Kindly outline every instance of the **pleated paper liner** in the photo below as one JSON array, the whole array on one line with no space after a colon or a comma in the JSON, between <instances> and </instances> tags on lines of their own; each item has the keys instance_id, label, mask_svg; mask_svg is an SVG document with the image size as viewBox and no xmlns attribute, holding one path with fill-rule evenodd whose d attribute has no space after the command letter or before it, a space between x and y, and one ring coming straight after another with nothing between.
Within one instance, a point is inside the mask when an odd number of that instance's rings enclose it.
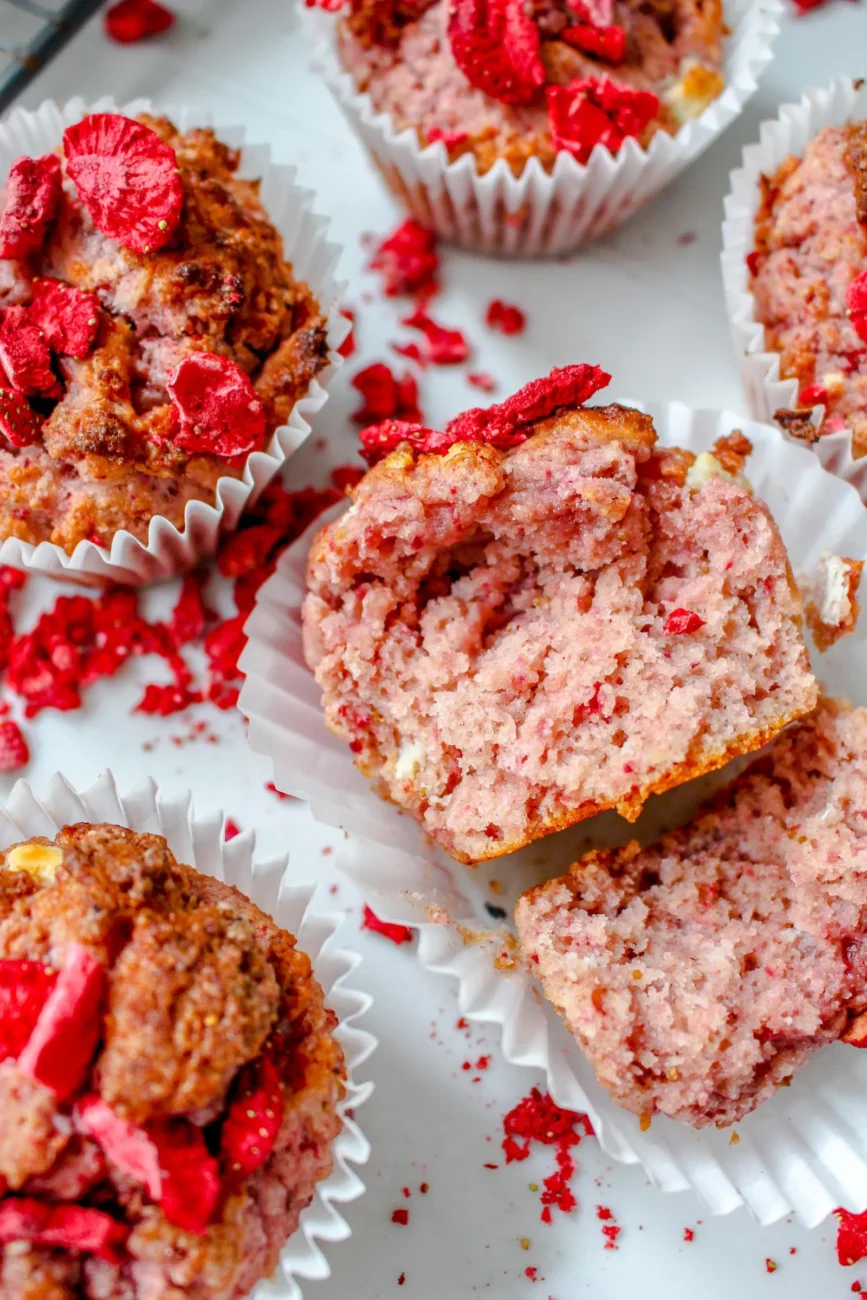
<instances>
[{"instance_id":1,"label":"pleated paper liner","mask_svg":"<svg viewBox=\"0 0 867 1300\"><path fill-rule=\"evenodd\" d=\"M318 1184L314 1200L302 1213L299 1228L284 1246L274 1278L260 1283L251 1294L251 1300L302 1300L301 1279L321 1279L331 1275L323 1245L347 1239L352 1234L338 1207L361 1196L365 1187L354 1167L366 1163L371 1149L354 1116L372 1092L372 1084L363 1080L363 1066L378 1044L374 1036L356 1023L372 1005L370 997L352 987L352 977L361 959L356 953L336 945L343 917L320 910L315 897L316 885L288 883L286 855L265 860L254 858L255 836L250 831L225 841L223 815L196 818L189 792L167 792L149 780L122 797L110 772L106 772L92 787L80 793L62 776L54 776L44 797L37 797L26 781L17 781L0 816L0 848L32 836L53 837L63 825L78 822L109 822L165 837L176 859L240 889L282 927L296 936L299 948L309 956L328 1005L339 1019L335 1034L346 1056L346 1094L339 1107L344 1126L332 1145L334 1167L329 1177ZM293 863L293 879L304 878L304 863Z\"/></svg>"},{"instance_id":2,"label":"pleated paper liner","mask_svg":"<svg viewBox=\"0 0 867 1300\"><path fill-rule=\"evenodd\" d=\"M780 0L726 0L725 14L732 31L725 43L725 90L698 118L685 124L675 136L659 131L645 150L630 138L616 156L598 145L585 166L563 151L550 174L533 158L517 178L502 158L480 176L474 156L467 154L450 163L443 142L422 147L414 129L397 130L388 114L376 111L368 94L359 94L350 76L342 70L335 53L334 18L318 14L307 24L315 42L314 66L321 73L344 114L391 189L414 217L440 236L470 250L521 257L552 256L571 252L621 225L663 189L710 146L739 115L756 90L761 74L771 60L782 11Z\"/></svg>"},{"instance_id":3,"label":"pleated paper liner","mask_svg":"<svg viewBox=\"0 0 867 1300\"><path fill-rule=\"evenodd\" d=\"M152 111L169 116L181 132L196 126L213 126L221 140L243 150L238 176L261 179L262 204L283 238L284 254L298 279L306 281L328 318L329 362L296 403L287 422L274 432L266 449L249 455L241 479L224 476L217 481L215 503L188 501L181 530L159 515L151 520L146 545L124 529L113 537L110 550L87 540L79 542L71 555L50 541L35 545L12 538L0 542L0 563L62 579L100 585L109 582L140 584L162 579L192 567L215 552L220 534L234 529L244 509L252 503L311 432L311 423L326 403L328 382L343 360L337 351L350 327L338 309L342 290L332 274L341 250L326 239L328 220L314 213L314 195L296 185L294 168L272 162L268 146L246 143L243 128L214 121L181 105L155 106L144 98L119 106L107 96L89 106L79 97L62 106L47 100L35 110L14 109L0 124L0 184L13 161L23 154L34 156L52 151L60 144L65 128L90 113L115 111L130 116Z\"/></svg>"}]
</instances>

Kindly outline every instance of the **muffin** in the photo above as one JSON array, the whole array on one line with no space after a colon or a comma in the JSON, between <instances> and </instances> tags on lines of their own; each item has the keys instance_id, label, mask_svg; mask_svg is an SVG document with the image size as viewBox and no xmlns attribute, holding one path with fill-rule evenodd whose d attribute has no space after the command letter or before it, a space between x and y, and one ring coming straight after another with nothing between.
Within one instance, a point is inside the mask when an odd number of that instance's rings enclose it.
<instances>
[{"instance_id":1,"label":"muffin","mask_svg":"<svg viewBox=\"0 0 867 1300\"><path fill-rule=\"evenodd\" d=\"M241 478L250 452L263 449L328 361L325 318L311 292L284 259L281 238L261 204L258 183L238 176L240 152L221 143L209 129L179 133L168 119L99 112L67 128L58 154L16 159L9 172L0 235L0 540L50 541L69 553L85 538L107 546L121 529L147 544L149 521L160 516L181 530L188 501L214 502L220 477Z\"/></svg>"},{"instance_id":2,"label":"muffin","mask_svg":"<svg viewBox=\"0 0 867 1300\"><path fill-rule=\"evenodd\" d=\"M632 0L593 0L589 3L537 0L525 10L504 4L485 6L469 0L456 5L440 0L425 5L401 0L386 6L373 0L354 0L339 29L338 56L360 92L368 93L375 110L388 113L397 129L414 128L422 146L442 139L451 160L471 152L482 174L502 157L516 176L533 156L550 172L561 149L586 163L596 142L616 153L630 135L645 146L657 129L675 133L684 122L699 115L724 87L721 68L724 25L720 0L675 0L674 4L640 5Z\"/></svg>"},{"instance_id":3,"label":"muffin","mask_svg":"<svg viewBox=\"0 0 867 1300\"><path fill-rule=\"evenodd\" d=\"M163 838L110 825L77 824L64 827L53 842L34 838L0 854L0 1291L19 1300L123 1300L147 1294L149 1300L238 1300L276 1267L278 1254L331 1165L331 1145L341 1126L336 1107L343 1094L343 1057L331 1033L335 1024L306 958L293 939L238 891L175 861Z\"/></svg>"},{"instance_id":4,"label":"muffin","mask_svg":"<svg viewBox=\"0 0 867 1300\"><path fill-rule=\"evenodd\" d=\"M845 1034L849 1021L867 1008L867 826L867 711L823 701L814 714L787 731L691 823L644 850L634 843L619 850L589 853L564 876L527 891L514 912L522 951L607 1091L618 1103L647 1121L661 1113L696 1127L728 1125L742 1118L787 1083L813 1052Z\"/></svg>"},{"instance_id":5,"label":"muffin","mask_svg":"<svg viewBox=\"0 0 867 1300\"><path fill-rule=\"evenodd\" d=\"M754 498L738 472L750 444L735 434L711 456L658 447L651 417L621 406L586 408L580 404L609 379L591 366L571 366L527 386L501 404L467 412L439 432L391 421L361 435L372 456L393 447L353 489L350 510L320 532L311 549L302 619L306 659L322 689L326 724L353 750L356 764L381 794L412 814L430 836L461 862L476 862L513 851L532 840L612 807L634 820L647 798L761 746L786 724L814 708L817 696L801 635L801 606L781 538L765 504Z\"/></svg>"},{"instance_id":6,"label":"muffin","mask_svg":"<svg viewBox=\"0 0 867 1300\"><path fill-rule=\"evenodd\" d=\"M645 146L657 130L675 134L684 123L700 115L725 87L721 71L725 30L721 0L671 0L649 4L631 0L535 0L522 7L502 0L386 0L351 0L348 12L339 20L337 58L359 93L367 93L375 110L389 115L395 130L413 129L421 147L442 140L451 161L465 154L473 155L478 172L483 174L502 158L517 177L532 157L550 172L561 150L586 163L596 143L615 153L630 136Z\"/></svg>"},{"instance_id":7,"label":"muffin","mask_svg":"<svg viewBox=\"0 0 867 1300\"><path fill-rule=\"evenodd\" d=\"M821 130L807 145L803 158L788 157L774 174L761 177L761 201L755 220L754 247L747 257L756 320L765 327L765 350L779 354L781 378L798 380L800 407L825 406L823 433L849 431L856 456L867 454L867 122L857 121Z\"/></svg>"}]
</instances>

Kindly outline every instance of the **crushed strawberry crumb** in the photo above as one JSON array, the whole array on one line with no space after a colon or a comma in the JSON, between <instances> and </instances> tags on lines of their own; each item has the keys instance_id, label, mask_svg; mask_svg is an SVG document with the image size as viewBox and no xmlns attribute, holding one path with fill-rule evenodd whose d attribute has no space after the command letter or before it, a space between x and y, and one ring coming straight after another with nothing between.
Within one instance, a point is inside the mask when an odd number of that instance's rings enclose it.
<instances>
[{"instance_id":1,"label":"crushed strawberry crumb","mask_svg":"<svg viewBox=\"0 0 867 1300\"><path fill-rule=\"evenodd\" d=\"M564 1213L569 1213L578 1206L570 1185L577 1166L570 1152L585 1137L594 1135L587 1115L558 1107L547 1093L543 1095L538 1088L534 1089L503 1118L504 1136L502 1144L507 1164L528 1159L533 1141L556 1147L556 1170L544 1180L540 1200L542 1207L541 1220L549 1224L552 1220L551 1212L552 1206Z\"/></svg>"},{"instance_id":2,"label":"crushed strawberry crumb","mask_svg":"<svg viewBox=\"0 0 867 1300\"><path fill-rule=\"evenodd\" d=\"M231 818L226 818L224 826L224 840L229 841L241 834L241 827Z\"/></svg>"},{"instance_id":3,"label":"crushed strawberry crumb","mask_svg":"<svg viewBox=\"0 0 867 1300\"><path fill-rule=\"evenodd\" d=\"M406 327L420 331L425 338L425 346L419 357L423 364L442 365L460 364L467 360L470 354L470 345L461 330L447 328L435 322L422 307L418 307L412 314L402 319L401 323Z\"/></svg>"},{"instance_id":4,"label":"crushed strawberry crumb","mask_svg":"<svg viewBox=\"0 0 867 1300\"><path fill-rule=\"evenodd\" d=\"M29 749L25 738L17 722L9 719L0 723L0 772L8 772L18 770L26 766L30 758Z\"/></svg>"},{"instance_id":5,"label":"crushed strawberry crumb","mask_svg":"<svg viewBox=\"0 0 867 1300\"><path fill-rule=\"evenodd\" d=\"M377 933L388 939L397 946L412 941L413 933L412 928L399 924L395 924L382 921L377 917L369 907L365 905L361 928Z\"/></svg>"},{"instance_id":6,"label":"crushed strawberry crumb","mask_svg":"<svg viewBox=\"0 0 867 1300\"><path fill-rule=\"evenodd\" d=\"M439 264L434 233L410 217L398 227L378 245L370 262L371 269L379 271L383 278L383 286L386 296L413 294L431 297L437 290L436 276Z\"/></svg>"},{"instance_id":7,"label":"crushed strawberry crumb","mask_svg":"<svg viewBox=\"0 0 867 1300\"><path fill-rule=\"evenodd\" d=\"M526 327L526 317L523 311L516 306L508 304L500 300L492 300L486 310L485 321L489 328L508 336L515 335L523 333Z\"/></svg>"},{"instance_id":8,"label":"crushed strawberry crumb","mask_svg":"<svg viewBox=\"0 0 867 1300\"><path fill-rule=\"evenodd\" d=\"M409 1221L409 1211L404 1208L398 1208L393 1211L391 1217L391 1222L401 1226L406 1226Z\"/></svg>"}]
</instances>

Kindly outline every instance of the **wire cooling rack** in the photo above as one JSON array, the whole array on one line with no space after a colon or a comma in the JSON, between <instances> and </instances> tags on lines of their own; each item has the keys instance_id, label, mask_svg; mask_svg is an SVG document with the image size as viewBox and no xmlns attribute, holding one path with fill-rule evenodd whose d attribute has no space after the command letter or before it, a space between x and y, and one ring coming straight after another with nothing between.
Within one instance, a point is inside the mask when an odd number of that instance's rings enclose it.
<instances>
[{"instance_id":1,"label":"wire cooling rack","mask_svg":"<svg viewBox=\"0 0 867 1300\"><path fill-rule=\"evenodd\" d=\"M0 111L4 110L27 83L66 43L82 23L99 7L101 0L0 0Z\"/></svg>"}]
</instances>

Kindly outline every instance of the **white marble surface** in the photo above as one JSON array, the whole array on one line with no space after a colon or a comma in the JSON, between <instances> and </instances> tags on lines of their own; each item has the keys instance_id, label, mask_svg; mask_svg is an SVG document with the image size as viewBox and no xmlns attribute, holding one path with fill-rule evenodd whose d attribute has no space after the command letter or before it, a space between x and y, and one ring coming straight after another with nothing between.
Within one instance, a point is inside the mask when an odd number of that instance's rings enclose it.
<instances>
[{"instance_id":1,"label":"white marble surface","mask_svg":"<svg viewBox=\"0 0 867 1300\"><path fill-rule=\"evenodd\" d=\"M421 974L410 951L358 931L359 899L342 883L334 901L348 912L344 938L365 955L357 980L377 999L368 1023L382 1044L369 1069L377 1088L361 1119L374 1147L366 1197L347 1208L354 1237L330 1250L332 1279L307 1285L310 1300L463 1300L486 1293L500 1300L681 1300L760 1300L777 1294L790 1300L843 1299L857 1277L867 1286L867 1266L843 1271L835 1262L833 1222L810 1234L786 1222L762 1231L743 1213L710 1222L690 1196L661 1197L636 1170L612 1167L591 1140L579 1148L578 1212L541 1225L537 1197L527 1186L553 1170L551 1151L504 1169L500 1157L501 1117L536 1081L532 1073L498 1063L495 1042L465 1037L453 1027L459 1014L451 987ZM613 370L615 394L680 398L694 405L738 407L739 397L718 272L721 208L729 170L779 102L839 72L861 73L867 40L867 7L838 0L805 20L786 19L775 62L750 110L713 150L629 227L568 263L508 264L447 252L438 319L467 328L478 347L471 368L494 372L504 393L555 364L590 359ZM184 100L246 125L251 139L269 140L280 160L294 161L345 247L341 270L350 284L348 301L360 310L359 353L346 370L388 355L387 342L398 336L396 306L361 299L375 284L362 273L361 230L386 231L396 210L324 91L309 75L295 12L285 0L180 0L181 21L167 39L127 49L109 46L96 19L28 89L21 102L33 106L45 97L146 95L168 104ZM189 786L203 811L222 807L244 827L257 827L263 851L290 845L296 877L336 883L327 852L334 838L314 823L300 804L280 802L264 789L268 766L245 749L241 719L203 711L221 742L174 745L170 737L189 732L189 720L129 717L143 681L159 672L150 661L92 689L78 714L44 714L27 726L34 757L26 774L38 790L58 768L82 785L110 765L126 788L148 773L174 787ZM289 480L299 486L352 455L352 392L342 377L318 430L329 446L310 445L293 464ZM423 407L434 424L479 399L458 369L422 376ZM495 295L522 305L530 320L525 336L505 341L480 325L485 304ZM610 1205L623 1229L618 1251L605 1251L594 1207ZM493 1062L476 1085L460 1063L488 1051ZM57 588L33 581L27 604L44 608ZM408 1227L391 1224L392 1209L410 1208ZM154 605L171 600L166 591L153 593ZM524 1275L527 1266L539 1269L535 1284Z\"/></svg>"}]
</instances>

